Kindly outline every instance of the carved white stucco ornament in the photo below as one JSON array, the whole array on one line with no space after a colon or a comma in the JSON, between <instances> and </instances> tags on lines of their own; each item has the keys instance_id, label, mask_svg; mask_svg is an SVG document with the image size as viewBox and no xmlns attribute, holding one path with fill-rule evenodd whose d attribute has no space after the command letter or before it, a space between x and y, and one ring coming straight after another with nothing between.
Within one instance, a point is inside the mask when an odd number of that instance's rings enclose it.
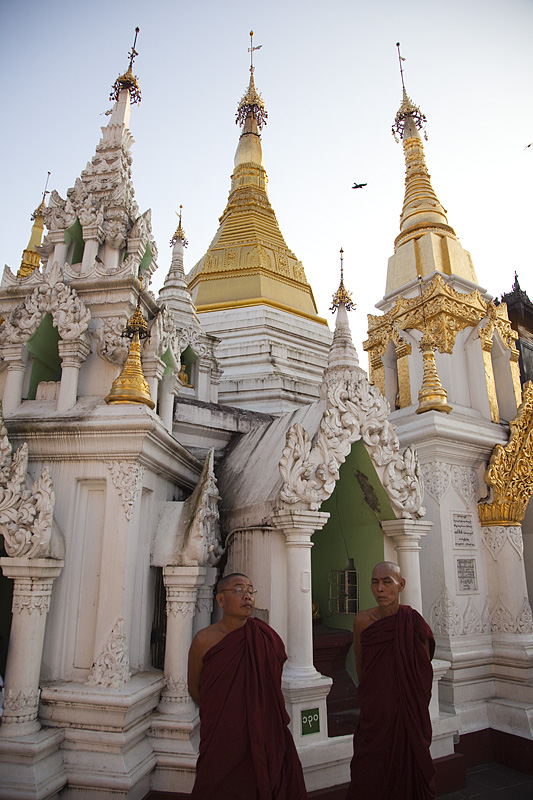
<instances>
[{"instance_id":1,"label":"carved white stucco ornament","mask_svg":"<svg viewBox=\"0 0 533 800\"><path fill-rule=\"evenodd\" d=\"M45 467L40 477L35 481L31 489L27 487L28 446L26 442L13 454L0 408L0 533L4 538L6 552L9 557L43 558L61 559L64 554L64 545L59 533L53 529L53 514L55 499L52 480L49 470Z\"/></svg>"},{"instance_id":2,"label":"carved white stucco ornament","mask_svg":"<svg viewBox=\"0 0 533 800\"><path fill-rule=\"evenodd\" d=\"M370 384L362 371L348 370L327 373L320 390L327 404L313 443L300 422L289 429L279 468L284 483L280 492L278 504L298 505L313 510L318 510L323 501L331 495L339 476L339 469L349 453L353 443L362 439L395 511L403 518L419 518L426 512L422 506L423 490L417 456L413 448L408 447L401 456L395 430L388 420L390 409L389 404L378 389Z\"/></svg>"},{"instance_id":3,"label":"carved white stucco ornament","mask_svg":"<svg viewBox=\"0 0 533 800\"><path fill-rule=\"evenodd\" d=\"M152 565L157 566L215 566L224 552L221 542L218 503L220 497L214 472L214 452L212 448L206 458L200 478L193 492L185 502L168 502L164 504L160 516L152 553Z\"/></svg>"},{"instance_id":4,"label":"carved white stucco ornament","mask_svg":"<svg viewBox=\"0 0 533 800\"><path fill-rule=\"evenodd\" d=\"M80 338L87 329L91 315L89 310L78 296L75 290L63 282L63 272L57 260L47 269L40 282L29 295L14 308L0 330L0 344L25 343L37 329L42 319L46 314L50 314L62 340L72 341Z\"/></svg>"}]
</instances>

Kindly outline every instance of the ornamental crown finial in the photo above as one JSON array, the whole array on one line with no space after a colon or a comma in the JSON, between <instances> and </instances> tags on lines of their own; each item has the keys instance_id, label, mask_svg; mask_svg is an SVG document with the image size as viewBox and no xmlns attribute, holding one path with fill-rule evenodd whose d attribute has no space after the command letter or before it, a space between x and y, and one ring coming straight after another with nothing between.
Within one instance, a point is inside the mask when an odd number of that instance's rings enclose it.
<instances>
[{"instance_id":1,"label":"ornamental crown finial","mask_svg":"<svg viewBox=\"0 0 533 800\"><path fill-rule=\"evenodd\" d=\"M250 32L250 47L247 49L250 54L250 79L248 87L239 104L236 114L236 124L243 126L249 113L252 113L256 120L259 131L265 125L268 117L264 102L260 94L256 89L254 79L253 52L260 49L263 45L253 46L253 39L254 33L252 29Z\"/></svg>"},{"instance_id":2,"label":"ornamental crown finial","mask_svg":"<svg viewBox=\"0 0 533 800\"><path fill-rule=\"evenodd\" d=\"M130 92L131 102L136 103L140 103L141 99L141 93L137 77L133 75L132 69L134 60L138 53L135 48L138 34L140 29L136 26L134 42L128 55L129 59L129 65L126 72L118 77L112 87L109 99L117 101L122 89L128 89Z\"/></svg>"},{"instance_id":3,"label":"ornamental crown finial","mask_svg":"<svg viewBox=\"0 0 533 800\"><path fill-rule=\"evenodd\" d=\"M178 226L173 236L170 241L170 246L174 246L177 241L181 241L183 246L186 247L188 246L188 241L185 236L184 232L182 228L182 210L183 206L180 204L180 212L176 212L179 217L179 221Z\"/></svg>"},{"instance_id":4,"label":"ornamental crown finial","mask_svg":"<svg viewBox=\"0 0 533 800\"><path fill-rule=\"evenodd\" d=\"M343 249L341 246L340 253L341 271L340 280L340 284L338 289L332 297L332 305L330 309L333 312L339 308L343 304L347 311L349 311L355 308L355 304L352 300L351 295L345 288L343 280Z\"/></svg>"},{"instance_id":5,"label":"ornamental crown finial","mask_svg":"<svg viewBox=\"0 0 533 800\"><path fill-rule=\"evenodd\" d=\"M415 105L408 96L405 88L404 75L402 63L406 60L401 54L399 41L397 43L398 55L402 87L402 103L395 117L394 123L392 127L392 133L396 141L403 140L406 126L408 120L412 121L418 130L424 129L424 137L427 141L427 135L425 130L426 118L418 106Z\"/></svg>"},{"instance_id":6,"label":"ornamental crown finial","mask_svg":"<svg viewBox=\"0 0 533 800\"><path fill-rule=\"evenodd\" d=\"M52 172L48 171L44 189L41 202L32 214L30 218L33 222L37 216L42 216L45 208L45 200L46 196L49 192L47 191L47 187L49 179L51 173Z\"/></svg>"},{"instance_id":7,"label":"ornamental crown finial","mask_svg":"<svg viewBox=\"0 0 533 800\"><path fill-rule=\"evenodd\" d=\"M137 305L135 311L128 321L126 326L122 332L122 337L133 338L137 333L140 340L149 337L148 328L148 323L142 313L141 306L141 293L143 289L143 277L140 275L140 287Z\"/></svg>"}]
</instances>

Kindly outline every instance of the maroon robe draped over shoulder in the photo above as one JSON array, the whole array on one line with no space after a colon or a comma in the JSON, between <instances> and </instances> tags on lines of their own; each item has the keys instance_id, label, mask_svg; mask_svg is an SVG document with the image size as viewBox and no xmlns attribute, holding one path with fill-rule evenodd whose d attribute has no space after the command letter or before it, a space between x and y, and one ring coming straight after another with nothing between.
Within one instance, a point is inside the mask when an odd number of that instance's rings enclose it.
<instances>
[{"instance_id":1,"label":"maroon robe draped over shoulder","mask_svg":"<svg viewBox=\"0 0 533 800\"><path fill-rule=\"evenodd\" d=\"M428 707L431 695L433 672L424 642L429 641L432 656L435 644L431 629L417 611L408 606L400 605L398 613L375 622L362 631L361 637L363 666L363 675L358 691L361 712L358 727L354 736L354 754L351 764L351 781L346 800L391 800L430 800L435 797L434 769L429 749L432 731Z\"/></svg>"},{"instance_id":2,"label":"maroon robe draped over shoulder","mask_svg":"<svg viewBox=\"0 0 533 800\"><path fill-rule=\"evenodd\" d=\"M196 779L192 794L194 800L306 800L306 793L302 769L288 725L289 720L281 690L282 667L287 657L282 640L270 626L258 619L250 618L245 625L228 634L205 654L200 684L200 746Z\"/></svg>"}]
</instances>

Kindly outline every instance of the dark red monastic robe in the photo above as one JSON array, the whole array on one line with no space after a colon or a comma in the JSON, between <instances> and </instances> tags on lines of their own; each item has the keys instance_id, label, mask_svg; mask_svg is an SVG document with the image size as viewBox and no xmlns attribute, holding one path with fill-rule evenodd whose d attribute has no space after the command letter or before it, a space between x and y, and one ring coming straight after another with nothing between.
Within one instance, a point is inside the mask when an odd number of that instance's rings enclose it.
<instances>
[{"instance_id":1,"label":"dark red monastic robe","mask_svg":"<svg viewBox=\"0 0 533 800\"><path fill-rule=\"evenodd\" d=\"M417 611L408 606L400 605L398 613L375 622L361 633L363 675L358 691L361 712L358 727L354 736L354 754L351 764L351 781L346 800L430 800L435 797L434 777L435 773L429 749L432 731L428 707L431 695L433 672L424 643L429 639L432 656L435 645L431 629Z\"/></svg>"},{"instance_id":2,"label":"dark red monastic robe","mask_svg":"<svg viewBox=\"0 0 533 800\"><path fill-rule=\"evenodd\" d=\"M287 657L282 640L272 628L258 619L251 618L240 628L228 634L205 654L200 686L200 747L195 785L192 794L194 800L306 800L306 793L302 769L288 725L289 720L281 690L282 667Z\"/></svg>"}]
</instances>

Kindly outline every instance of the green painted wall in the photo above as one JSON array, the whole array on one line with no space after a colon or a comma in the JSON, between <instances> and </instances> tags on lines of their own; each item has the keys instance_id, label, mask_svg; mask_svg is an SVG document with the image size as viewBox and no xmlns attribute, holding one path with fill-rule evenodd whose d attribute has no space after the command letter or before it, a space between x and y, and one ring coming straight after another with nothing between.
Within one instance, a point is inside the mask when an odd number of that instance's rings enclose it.
<instances>
[{"instance_id":1,"label":"green painted wall","mask_svg":"<svg viewBox=\"0 0 533 800\"><path fill-rule=\"evenodd\" d=\"M344 569L348 558L352 558L358 572L359 588L359 610L375 605L370 588L371 572L375 564L384 559L384 540L380 520L395 518L388 496L381 483L363 442L359 441L353 444L349 455L340 469L340 476L333 493L329 499L323 503L320 510L330 512L330 517L324 528L312 535L313 547L311 551L313 600L318 603L323 624L335 628L353 629L353 614L331 614L328 609L329 591L329 571ZM351 651L347 665L350 673L355 676Z\"/></svg>"},{"instance_id":2,"label":"green painted wall","mask_svg":"<svg viewBox=\"0 0 533 800\"><path fill-rule=\"evenodd\" d=\"M35 332L27 342L27 347L34 357L27 399L31 400L35 399L37 385L41 381L59 381L61 377L61 361L58 350L59 333L53 325L53 320L51 314L46 314Z\"/></svg>"}]
</instances>

